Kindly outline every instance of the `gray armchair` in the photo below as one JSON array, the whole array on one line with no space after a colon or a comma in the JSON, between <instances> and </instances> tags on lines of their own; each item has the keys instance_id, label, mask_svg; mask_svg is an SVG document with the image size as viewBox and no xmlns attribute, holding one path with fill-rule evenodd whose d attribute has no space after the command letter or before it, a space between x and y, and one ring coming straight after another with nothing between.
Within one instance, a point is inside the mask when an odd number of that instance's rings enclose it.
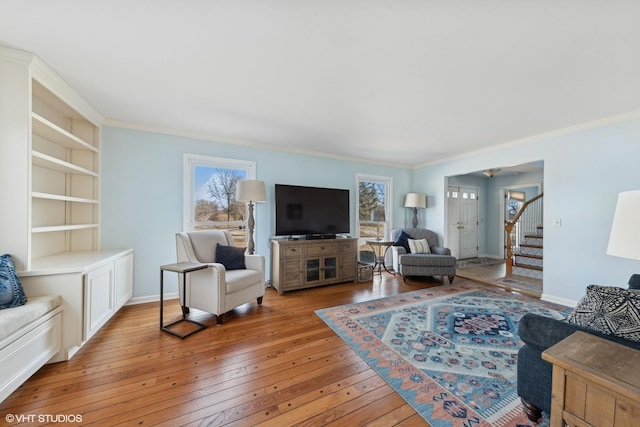
<instances>
[{"instance_id":1,"label":"gray armchair","mask_svg":"<svg viewBox=\"0 0 640 427\"><path fill-rule=\"evenodd\" d=\"M393 267L396 272L401 274L406 282L406 276L448 276L450 284L452 283L456 272L456 258L451 255L450 249L440 246L439 245L437 236L433 231L419 228L408 228L404 229L393 229L391 232L391 240L395 242L391 248L392 252ZM407 238L416 240L425 239L429 247L429 253L411 253L408 246Z\"/></svg>"}]
</instances>

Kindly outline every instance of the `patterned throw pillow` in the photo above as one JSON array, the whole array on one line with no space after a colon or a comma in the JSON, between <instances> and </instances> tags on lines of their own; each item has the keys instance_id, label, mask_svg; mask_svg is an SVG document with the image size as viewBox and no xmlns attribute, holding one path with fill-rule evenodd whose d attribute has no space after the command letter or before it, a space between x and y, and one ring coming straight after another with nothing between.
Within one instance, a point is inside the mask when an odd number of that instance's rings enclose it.
<instances>
[{"instance_id":1,"label":"patterned throw pillow","mask_svg":"<svg viewBox=\"0 0 640 427\"><path fill-rule=\"evenodd\" d=\"M409 239L408 242L410 249L411 253L422 254L426 254L431 253L429 245L426 239Z\"/></svg>"},{"instance_id":2,"label":"patterned throw pillow","mask_svg":"<svg viewBox=\"0 0 640 427\"><path fill-rule=\"evenodd\" d=\"M27 299L19 279L16 272L15 265L10 255L7 254L0 256L0 309L20 306L26 304Z\"/></svg>"},{"instance_id":3,"label":"patterned throw pillow","mask_svg":"<svg viewBox=\"0 0 640 427\"><path fill-rule=\"evenodd\" d=\"M607 335L614 335L635 342L640 342L640 293L616 287L589 285L584 296L567 319L569 323L593 329Z\"/></svg>"}]
</instances>

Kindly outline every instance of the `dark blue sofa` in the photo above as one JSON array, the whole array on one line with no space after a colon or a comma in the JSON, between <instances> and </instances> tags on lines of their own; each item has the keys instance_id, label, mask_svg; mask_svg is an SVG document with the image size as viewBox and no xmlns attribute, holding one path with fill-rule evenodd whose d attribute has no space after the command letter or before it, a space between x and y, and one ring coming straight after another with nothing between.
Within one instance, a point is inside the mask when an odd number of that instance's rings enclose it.
<instances>
[{"instance_id":1,"label":"dark blue sofa","mask_svg":"<svg viewBox=\"0 0 640 427\"><path fill-rule=\"evenodd\" d=\"M628 340L612 335L607 335L591 329L571 324L565 321L549 318L531 313L526 313L519 322L519 336L525 344L519 351L517 369L517 392L521 399L529 420L536 422L541 416L541 412L550 413L551 403L552 365L541 358L542 352L577 331L584 331L603 338L640 350L640 343ZM629 289L640 289L640 275L634 275L629 282Z\"/></svg>"}]
</instances>

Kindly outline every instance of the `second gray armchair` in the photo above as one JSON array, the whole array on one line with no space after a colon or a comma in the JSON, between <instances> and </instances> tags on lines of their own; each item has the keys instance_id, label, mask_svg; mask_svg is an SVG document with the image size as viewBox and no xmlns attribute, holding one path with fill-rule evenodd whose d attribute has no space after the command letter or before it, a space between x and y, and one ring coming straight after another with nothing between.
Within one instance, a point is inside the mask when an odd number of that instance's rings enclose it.
<instances>
[{"instance_id":1,"label":"second gray armchair","mask_svg":"<svg viewBox=\"0 0 640 427\"><path fill-rule=\"evenodd\" d=\"M396 272L401 274L405 281L407 276L447 276L451 284L456 274L456 258L451 255L450 249L439 246L437 234L432 231L420 228L406 228L404 229L393 229L391 232L391 240L395 241L392 251L393 267ZM415 251L411 251L410 244L414 246ZM426 240L426 245L420 243Z\"/></svg>"}]
</instances>

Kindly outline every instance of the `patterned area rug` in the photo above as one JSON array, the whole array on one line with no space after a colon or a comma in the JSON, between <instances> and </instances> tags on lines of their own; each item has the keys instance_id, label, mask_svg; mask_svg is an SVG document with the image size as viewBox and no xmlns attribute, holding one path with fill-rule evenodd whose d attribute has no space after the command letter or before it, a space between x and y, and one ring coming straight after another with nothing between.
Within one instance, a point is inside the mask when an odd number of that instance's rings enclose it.
<instances>
[{"instance_id":1,"label":"patterned area rug","mask_svg":"<svg viewBox=\"0 0 640 427\"><path fill-rule=\"evenodd\" d=\"M496 265L504 263L505 261L504 259L500 259L487 257L481 257L479 258L474 258L462 260L458 260L456 266L458 268L462 268L475 267L485 265Z\"/></svg>"},{"instance_id":2,"label":"patterned area rug","mask_svg":"<svg viewBox=\"0 0 640 427\"><path fill-rule=\"evenodd\" d=\"M517 332L518 321L526 313L531 312L555 318L565 318L570 308L470 282L463 283L436 287L370 301L319 310L315 312L382 377L433 427L518 426L532 426L523 411L516 390L517 351L521 345ZM545 417L537 426L547 426L549 420Z\"/></svg>"}]
</instances>

